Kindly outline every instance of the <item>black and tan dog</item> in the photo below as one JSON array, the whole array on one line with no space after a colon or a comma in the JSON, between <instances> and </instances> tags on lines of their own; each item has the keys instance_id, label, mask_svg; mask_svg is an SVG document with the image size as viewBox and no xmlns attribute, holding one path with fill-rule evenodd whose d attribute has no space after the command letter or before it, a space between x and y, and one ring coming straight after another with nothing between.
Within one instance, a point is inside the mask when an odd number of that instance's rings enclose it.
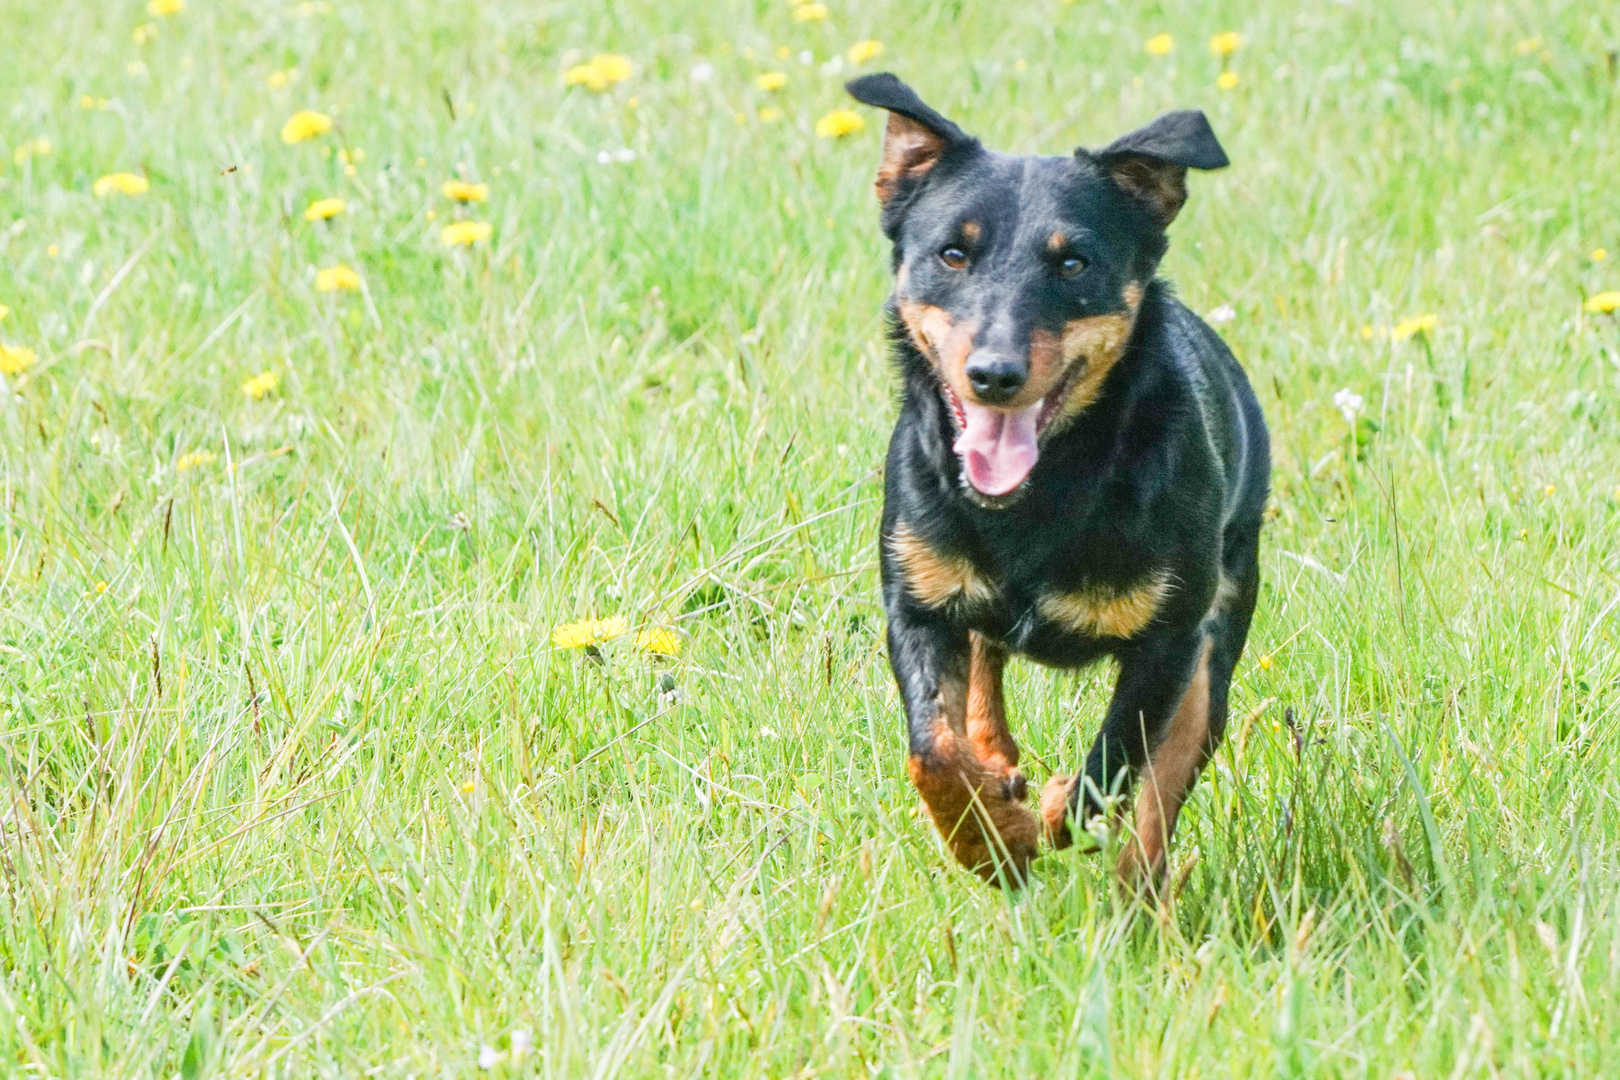
<instances>
[{"instance_id":1,"label":"black and tan dog","mask_svg":"<svg viewBox=\"0 0 1620 1080\"><path fill-rule=\"evenodd\" d=\"M1223 168L1228 160L1201 112L1172 113L1104 148L1063 158L1011 156L988 151L890 74L848 83L854 98L889 112L876 188L897 280L889 307L904 396L887 458L881 565L891 661L908 714L911 776L958 861L992 881L1021 882L1043 835L1059 848L1071 843L1070 820L1087 823L1140 778L1133 839L1121 852L1120 875L1134 885L1158 882L1179 810L1224 731L1229 684L1249 627L1258 585L1257 546L1269 481L1269 443L1260 409L1242 369L1217 335L1155 278L1169 226L1186 198L1186 170ZM1030 810L1003 704L1002 667L1011 652L1066 669L1112 655L1120 666L1115 693L1080 777L1053 776L1040 798L1041 821Z\"/></svg>"}]
</instances>

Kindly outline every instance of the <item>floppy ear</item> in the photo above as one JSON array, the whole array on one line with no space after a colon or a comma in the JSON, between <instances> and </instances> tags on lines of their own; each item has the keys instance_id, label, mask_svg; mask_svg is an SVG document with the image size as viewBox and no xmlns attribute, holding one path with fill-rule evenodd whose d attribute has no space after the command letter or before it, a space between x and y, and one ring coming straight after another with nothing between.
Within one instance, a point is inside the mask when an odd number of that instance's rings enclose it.
<instances>
[{"instance_id":1,"label":"floppy ear","mask_svg":"<svg viewBox=\"0 0 1620 1080\"><path fill-rule=\"evenodd\" d=\"M978 146L977 141L923 102L912 89L892 74L882 73L860 77L846 84L846 90L861 103L888 110L889 114L878 173L874 186L879 201L887 206L907 183L925 177L949 151Z\"/></svg>"},{"instance_id":2,"label":"floppy ear","mask_svg":"<svg viewBox=\"0 0 1620 1080\"><path fill-rule=\"evenodd\" d=\"M1193 110L1169 113L1090 155L1126 194L1144 204L1163 228L1172 222L1187 198L1186 169L1213 170L1230 164L1203 112Z\"/></svg>"}]
</instances>

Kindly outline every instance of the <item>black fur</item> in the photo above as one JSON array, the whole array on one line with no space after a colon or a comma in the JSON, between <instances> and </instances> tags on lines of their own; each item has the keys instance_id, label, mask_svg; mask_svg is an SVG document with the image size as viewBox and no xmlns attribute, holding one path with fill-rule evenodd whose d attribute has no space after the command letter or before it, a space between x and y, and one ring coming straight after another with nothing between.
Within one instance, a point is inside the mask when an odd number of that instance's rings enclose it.
<instances>
[{"instance_id":1,"label":"black fur","mask_svg":"<svg viewBox=\"0 0 1620 1080\"><path fill-rule=\"evenodd\" d=\"M1098 796L1126 791L1162 735L1192 676L1207 637L1210 644L1210 749L1226 725L1228 686L1248 631L1258 584L1257 548L1269 483L1269 443L1262 414L1244 372L1220 338L1154 275L1167 245L1164 229L1185 197L1185 170L1224 167L1228 160L1201 112L1173 113L1099 151L1062 158L1016 157L987 151L890 74L850 82L852 96L928 127L942 142L937 165L899 185L885 205L884 223L901 277L890 303L893 351L903 379L902 400L887 459L882 565L891 664L905 702L913 760L931 761L947 682L964 678L971 632L1043 664L1072 669L1109 655L1120 664L1115 694L1068 804L1080 820L1103 809ZM972 358L990 353L1028 369L1032 333L1060 333L1071 320L1129 312L1128 296L1139 295L1134 327L1093 403L1039 446L1039 457L1020 488L1005 497L987 498L969 486L953 443L960 427L939 369L900 322L902 300L944 311L956 323L973 325ZM1124 592L1156 574L1167 574L1171 589L1149 625L1127 639L1087 636L1050 622L1037 609L1040 596L1054 592ZM889 539L904 527L942 557L966 560L995 591L993 602L928 605L912 594ZM1040 243L1053 233L1068 237L1068 249L1053 253ZM965 270L942 261L953 247L969 258ZM1058 256L1082 260L1072 275ZM977 241L963 235L968 221L978 224Z\"/></svg>"}]
</instances>

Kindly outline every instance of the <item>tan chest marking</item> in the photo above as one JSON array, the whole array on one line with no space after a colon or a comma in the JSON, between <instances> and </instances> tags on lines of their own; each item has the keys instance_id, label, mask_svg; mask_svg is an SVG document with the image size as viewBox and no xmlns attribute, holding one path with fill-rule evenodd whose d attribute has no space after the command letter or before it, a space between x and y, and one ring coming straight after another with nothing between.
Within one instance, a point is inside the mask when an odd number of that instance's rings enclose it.
<instances>
[{"instance_id":1,"label":"tan chest marking","mask_svg":"<svg viewBox=\"0 0 1620 1080\"><path fill-rule=\"evenodd\" d=\"M1168 596L1171 588L1169 575L1161 571L1144 581L1123 591L1090 589L1067 593L1052 593L1041 597L1037 606L1042 616L1072 632L1092 637L1132 638L1150 623Z\"/></svg>"},{"instance_id":2,"label":"tan chest marking","mask_svg":"<svg viewBox=\"0 0 1620 1080\"><path fill-rule=\"evenodd\" d=\"M907 526L902 523L887 540L889 549L899 565L909 591L918 602L937 609L957 599L971 603L985 603L995 599L996 591L965 558L943 555L931 548Z\"/></svg>"}]
</instances>

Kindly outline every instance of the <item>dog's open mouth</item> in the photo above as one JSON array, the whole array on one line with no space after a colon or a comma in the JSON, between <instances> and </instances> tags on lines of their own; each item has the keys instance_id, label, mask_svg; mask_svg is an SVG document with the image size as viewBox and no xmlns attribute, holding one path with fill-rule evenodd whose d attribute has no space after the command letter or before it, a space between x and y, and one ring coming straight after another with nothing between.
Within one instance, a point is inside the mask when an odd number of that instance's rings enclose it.
<instances>
[{"instance_id":1,"label":"dog's open mouth","mask_svg":"<svg viewBox=\"0 0 1620 1080\"><path fill-rule=\"evenodd\" d=\"M998 499L1011 495L1024 484L1039 458L1041 439L1071 388L1076 374L1086 365L1083 359L1074 363L1056 387L1036 403L1017 410L998 409L968 402L960 398L942 381L942 392L956 422L957 434L953 448L961 462L964 479L975 492L990 499Z\"/></svg>"}]
</instances>

